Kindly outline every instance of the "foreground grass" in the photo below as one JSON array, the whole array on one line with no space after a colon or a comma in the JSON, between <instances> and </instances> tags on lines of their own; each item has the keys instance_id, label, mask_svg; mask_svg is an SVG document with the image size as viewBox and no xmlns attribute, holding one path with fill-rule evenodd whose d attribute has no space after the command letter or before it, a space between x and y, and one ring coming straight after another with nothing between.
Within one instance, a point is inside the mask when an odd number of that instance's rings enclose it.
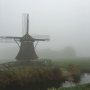
<instances>
[{"instance_id":1,"label":"foreground grass","mask_svg":"<svg viewBox=\"0 0 90 90\"><path fill-rule=\"evenodd\" d=\"M47 90L47 88L53 88L51 87L58 88L67 80L71 80L69 81L73 80L74 83L78 83L80 80L80 72L77 67L73 66L71 66L68 68L67 69L54 66L49 63L49 66L48 64L46 65L40 63L42 62L37 63L25 62L21 63L23 62L18 63L20 62L16 63L12 63L8 65L10 66L5 65L5 69L4 66L0 71L0 90L6 89L9 90L13 90L11 89L18 90Z\"/></svg>"},{"instance_id":2,"label":"foreground grass","mask_svg":"<svg viewBox=\"0 0 90 90\"><path fill-rule=\"evenodd\" d=\"M78 82L80 78L80 72L79 67L82 71L82 69L89 69L90 67L90 61L89 57L87 60L87 58L81 59L82 58L78 59L73 59L69 58L71 59L66 59L52 60L47 63L46 62L46 61L41 63L41 60L40 62L36 62L36 60L34 64L34 62L19 62L21 63L17 62L12 63L10 64L9 62L9 66L5 65L4 66L5 68L0 70L0 90L4 90L2 89L5 88L8 90L16 89L19 90L47 90L47 88L59 88L60 89L56 89L58 90L90 90L90 85L79 86L75 87L65 88L60 88L58 87L62 86L62 85L65 81L70 79L71 80L73 79L75 83L79 83Z\"/></svg>"},{"instance_id":3,"label":"foreground grass","mask_svg":"<svg viewBox=\"0 0 90 90\"><path fill-rule=\"evenodd\" d=\"M0 90L5 90L3 89L8 90L13 90L11 89L18 90L47 90L47 88L55 87L56 88L61 86L63 82L63 77L60 69L59 68L47 67L31 67L33 66L26 67L26 66L22 68L11 69L13 68L9 69L0 71Z\"/></svg>"}]
</instances>

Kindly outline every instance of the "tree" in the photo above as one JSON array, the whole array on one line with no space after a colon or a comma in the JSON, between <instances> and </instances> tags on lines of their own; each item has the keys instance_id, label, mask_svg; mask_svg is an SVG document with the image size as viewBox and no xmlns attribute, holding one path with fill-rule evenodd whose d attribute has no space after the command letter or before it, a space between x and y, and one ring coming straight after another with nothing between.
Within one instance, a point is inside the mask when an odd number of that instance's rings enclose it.
<instances>
[{"instance_id":1,"label":"tree","mask_svg":"<svg viewBox=\"0 0 90 90\"><path fill-rule=\"evenodd\" d=\"M64 56L67 57L75 57L76 55L76 51L74 50L75 49L69 46L68 46L64 48L63 53L64 51Z\"/></svg>"}]
</instances>

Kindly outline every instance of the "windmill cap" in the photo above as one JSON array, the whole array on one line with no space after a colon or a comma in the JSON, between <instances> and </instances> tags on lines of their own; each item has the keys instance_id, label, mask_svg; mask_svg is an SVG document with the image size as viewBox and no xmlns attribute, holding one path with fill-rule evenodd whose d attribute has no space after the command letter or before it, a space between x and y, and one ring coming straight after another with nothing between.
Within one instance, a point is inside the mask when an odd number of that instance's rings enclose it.
<instances>
[{"instance_id":1,"label":"windmill cap","mask_svg":"<svg viewBox=\"0 0 90 90\"><path fill-rule=\"evenodd\" d=\"M21 41L35 41L29 34L27 34L25 35L21 38Z\"/></svg>"}]
</instances>

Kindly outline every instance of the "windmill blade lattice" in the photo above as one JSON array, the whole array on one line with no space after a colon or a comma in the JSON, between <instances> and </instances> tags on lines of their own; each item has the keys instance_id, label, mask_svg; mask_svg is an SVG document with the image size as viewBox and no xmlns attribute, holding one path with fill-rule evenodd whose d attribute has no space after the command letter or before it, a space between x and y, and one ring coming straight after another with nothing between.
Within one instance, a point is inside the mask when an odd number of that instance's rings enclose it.
<instances>
[{"instance_id":1,"label":"windmill blade lattice","mask_svg":"<svg viewBox=\"0 0 90 90\"><path fill-rule=\"evenodd\" d=\"M32 37L33 38L37 41L49 41L50 39L49 35L31 35Z\"/></svg>"},{"instance_id":2,"label":"windmill blade lattice","mask_svg":"<svg viewBox=\"0 0 90 90\"><path fill-rule=\"evenodd\" d=\"M24 13L22 17L22 35L24 36L29 30L29 14Z\"/></svg>"},{"instance_id":3,"label":"windmill blade lattice","mask_svg":"<svg viewBox=\"0 0 90 90\"><path fill-rule=\"evenodd\" d=\"M14 40L19 41L20 41L21 37L8 36L0 36L0 42L5 43L15 43Z\"/></svg>"}]
</instances>

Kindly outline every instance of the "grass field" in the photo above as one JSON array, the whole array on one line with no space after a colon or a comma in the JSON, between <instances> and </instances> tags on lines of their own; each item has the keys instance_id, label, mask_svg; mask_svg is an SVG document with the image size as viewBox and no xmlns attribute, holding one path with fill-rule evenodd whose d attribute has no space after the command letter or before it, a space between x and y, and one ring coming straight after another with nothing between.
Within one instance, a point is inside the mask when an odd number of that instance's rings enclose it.
<instances>
[{"instance_id":1,"label":"grass field","mask_svg":"<svg viewBox=\"0 0 90 90\"><path fill-rule=\"evenodd\" d=\"M57 66L66 68L70 65L75 65L82 70L85 69L89 69L90 71L90 58L70 58L68 59L60 59L52 60L53 63L55 63L53 64Z\"/></svg>"},{"instance_id":2,"label":"grass field","mask_svg":"<svg viewBox=\"0 0 90 90\"><path fill-rule=\"evenodd\" d=\"M90 84L86 84L84 85L75 86L66 88L52 89L48 89L51 90L90 90Z\"/></svg>"}]
</instances>

